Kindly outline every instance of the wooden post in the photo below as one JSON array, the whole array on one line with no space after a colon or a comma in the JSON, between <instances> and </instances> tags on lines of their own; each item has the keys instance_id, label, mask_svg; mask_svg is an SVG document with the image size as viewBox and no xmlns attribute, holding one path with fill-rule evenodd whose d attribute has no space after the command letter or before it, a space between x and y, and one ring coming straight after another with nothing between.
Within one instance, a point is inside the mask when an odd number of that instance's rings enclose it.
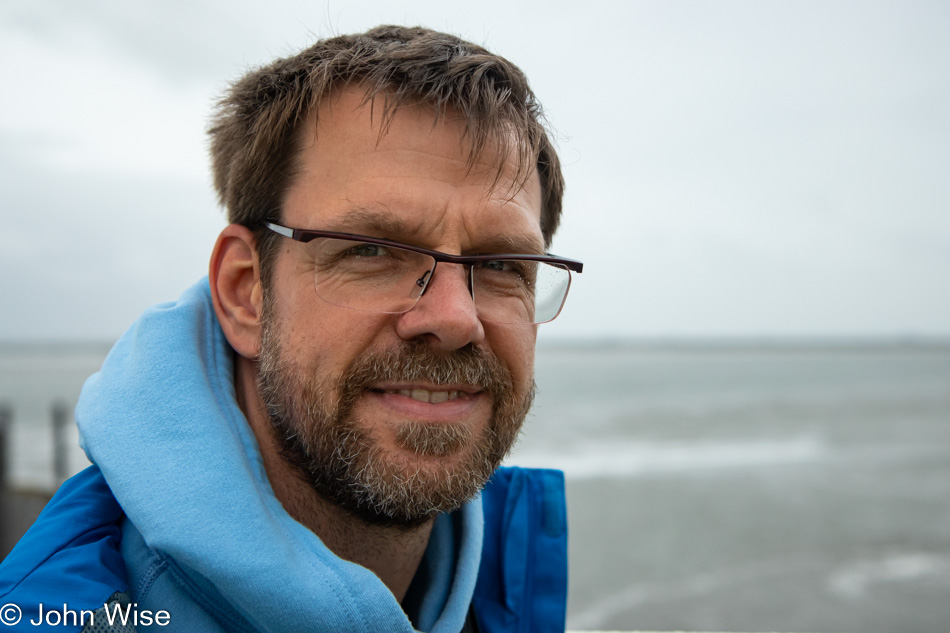
<instances>
[{"instance_id":1,"label":"wooden post","mask_svg":"<svg viewBox=\"0 0 950 633\"><path fill-rule=\"evenodd\" d=\"M12 420L12 408L8 403L4 402L0 404L0 491L5 491L9 483L9 467L8 434Z\"/></svg>"},{"instance_id":2,"label":"wooden post","mask_svg":"<svg viewBox=\"0 0 950 633\"><path fill-rule=\"evenodd\" d=\"M10 464L9 455L9 433L12 421L12 407L3 401L0 405L0 555L5 557L11 546L12 519L10 515L9 490Z\"/></svg>"},{"instance_id":3,"label":"wooden post","mask_svg":"<svg viewBox=\"0 0 950 633\"><path fill-rule=\"evenodd\" d=\"M68 478L67 450L66 445L66 429L68 421L68 414L66 406L62 402L58 401L53 404L52 413L53 455L53 475L56 488Z\"/></svg>"}]
</instances>

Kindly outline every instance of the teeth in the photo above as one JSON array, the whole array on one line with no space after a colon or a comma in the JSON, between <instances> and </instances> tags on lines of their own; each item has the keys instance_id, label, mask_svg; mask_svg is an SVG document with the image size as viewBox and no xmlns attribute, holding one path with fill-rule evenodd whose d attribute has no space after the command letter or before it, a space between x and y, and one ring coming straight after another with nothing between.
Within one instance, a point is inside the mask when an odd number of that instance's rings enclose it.
<instances>
[{"instance_id":1,"label":"teeth","mask_svg":"<svg viewBox=\"0 0 950 633\"><path fill-rule=\"evenodd\" d=\"M463 392L454 390L452 391L431 391L423 389L415 389L411 390L405 389L400 390L387 390L387 393L398 394L422 402L437 404L451 400L458 399Z\"/></svg>"}]
</instances>

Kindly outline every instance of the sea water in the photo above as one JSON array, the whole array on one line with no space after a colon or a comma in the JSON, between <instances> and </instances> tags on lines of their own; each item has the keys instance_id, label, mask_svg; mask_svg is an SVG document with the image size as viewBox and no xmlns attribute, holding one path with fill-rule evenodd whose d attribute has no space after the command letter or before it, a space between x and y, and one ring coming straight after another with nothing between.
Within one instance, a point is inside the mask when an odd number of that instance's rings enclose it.
<instances>
[{"instance_id":1,"label":"sea water","mask_svg":"<svg viewBox=\"0 0 950 633\"><path fill-rule=\"evenodd\" d=\"M940 633L950 630L950 366L950 347L943 345L652 345L542 345L537 358L538 398L509 463L564 469L567 479L571 546L568 626L577 629L610 629ZM12 404L15 422L11 435L14 483L20 487L52 488L50 406L59 399L72 408L85 377L97 369L106 352L105 346L5 346L0 349L0 400ZM68 457L71 472L87 463L78 447Z\"/></svg>"}]
</instances>

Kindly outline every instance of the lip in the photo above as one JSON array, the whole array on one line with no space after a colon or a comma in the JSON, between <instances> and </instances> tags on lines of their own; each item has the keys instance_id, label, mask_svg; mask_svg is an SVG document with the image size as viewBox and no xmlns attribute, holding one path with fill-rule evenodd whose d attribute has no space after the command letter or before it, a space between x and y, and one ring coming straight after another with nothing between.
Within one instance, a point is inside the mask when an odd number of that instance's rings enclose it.
<instances>
[{"instance_id":1,"label":"lip","mask_svg":"<svg viewBox=\"0 0 950 633\"><path fill-rule=\"evenodd\" d=\"M458 422L490 414L491 400L488 393L471 385L431 385L409 384L387 384L375 386L363 393L368 404L385 409L389 414L414 420L437 423L442 422ZM411 391L415 389L426 390L432 392L457 392L457 397L437 402L425 402L398 392Z\"/></svg>"},{"instance_id":2,"label":"lip","mask_svg":"<svg viewBox=\"0 0 950 633\"><path fill-rule=\"evenodd\" d=\"M395 391L421 389L431 391L456 391L463 392L468 395L474 395L483 391L481 386L456 383L445 384L417 383L383 383L372 386L371 391Z\"/></svg>"}]
</instances>

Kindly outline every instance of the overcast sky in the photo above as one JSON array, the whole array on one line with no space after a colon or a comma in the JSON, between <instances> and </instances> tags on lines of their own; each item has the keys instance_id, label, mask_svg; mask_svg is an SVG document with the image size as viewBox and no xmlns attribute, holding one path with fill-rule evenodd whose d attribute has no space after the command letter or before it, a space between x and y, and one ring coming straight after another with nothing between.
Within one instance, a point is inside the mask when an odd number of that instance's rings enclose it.
<instances>
[{"instance_id":1,"label":"overcast sky","mask_svg":"<svg viewBox=\"0 0 950 633\"><path fill-rule=\"evenodd\" d=\"M0 340L117 338L149 304L170 300L206 273L209 251L225 220L211 190L204 131L212 105L228 83L247 70L331 34L358 31L380 23L420 24L461 35L507 57L526 71L554 127L567 178L566 214L553 251L585 261L562 317L544 328L544 337L826 336L950 336L950 4L942 1L648 2L352 2L343 0L298 2L82 1L3 0L0 4L0 215Z\"/></svg>"}]
</instances>

